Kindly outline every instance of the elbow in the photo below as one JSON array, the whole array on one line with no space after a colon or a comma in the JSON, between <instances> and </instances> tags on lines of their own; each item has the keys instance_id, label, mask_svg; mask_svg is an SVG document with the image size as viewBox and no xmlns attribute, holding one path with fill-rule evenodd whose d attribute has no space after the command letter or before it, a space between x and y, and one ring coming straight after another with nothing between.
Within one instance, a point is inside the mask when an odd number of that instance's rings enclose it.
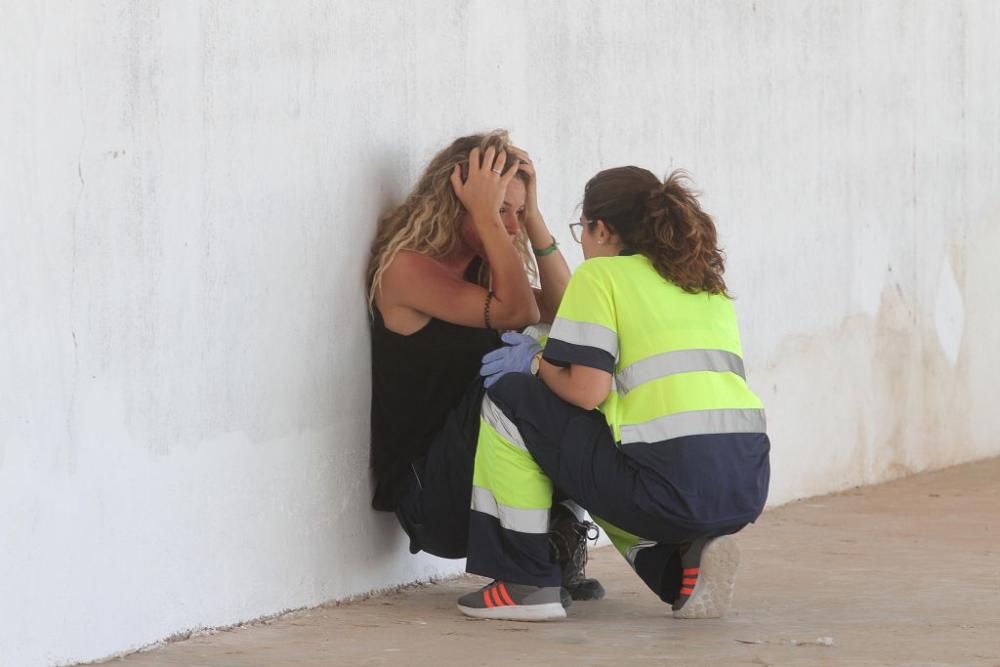
<instances>
[{"instance_id":1,"label":"elbow","mask_svg":"<svg viewBox=\"0 0 1000 667\"><path fill-rule=\"evenodd\" d=\"M498 329L519 329L536 324L540 321L540 314L538 306L532 298L530 303L518 308L507 308L497 309L499 312L492 313L491 324Z\"/></svg>"},{"instance_id":2,"label":"elbow","mask_svg":"<svg viewBox=\"0 0 1000 667\"><path fill-rule=\"evenodd\" d=\"M580 399L577 403L578 407L588 411L594 410L599 407L606 397L606 395L598 397L592 395L580 397Z\"/></svg>"},{"instance_id":3,"label":"elbow","mask_svg":"<svg viewBox=\"0 0 1000 667\"><path fill-rule=\"evenodd\" d=\"M594 410L604 402L611 388L592 384L574 387L573 396L564 397L565 400L587 411Z\"/></svg>"},{"instance_id":4,"label":"elbow","mask_svg":"<svg viewBox=\"0 0 1000 667\"><path fill-rule=\"evenodd\" d=\"M532 299L525 311L522 315L525 320L525 324L522 326L528 326L538 324L541 318L540 310L537 303Z\"/></svg>"},{"instance_id":5,"label":"elbow","mask_svg":"<svg viewBox=\"0 0 1000 667\"><path fill-rule=\"evenodd\" d=\"M572 364L567 368L553 365L543 360L539 375L548 387L561 398L567 402L582 409L589 411L593 410L603 403L611 391L612 387L612 376L608 372L585 366Z\"/></svg>"},{"instance_id":6,"label":"elbow","mask_svg":"<svg viewBox=\"0 0 1000 667\"><path fill-rule=\"evenodd\" d=\"M579 407L585 410L593 410L599 407L606 399L611 390L610 375L607 382L600 381L596 382L590 382L578 387L574 403Z\"/></svg>"}]
</instances>

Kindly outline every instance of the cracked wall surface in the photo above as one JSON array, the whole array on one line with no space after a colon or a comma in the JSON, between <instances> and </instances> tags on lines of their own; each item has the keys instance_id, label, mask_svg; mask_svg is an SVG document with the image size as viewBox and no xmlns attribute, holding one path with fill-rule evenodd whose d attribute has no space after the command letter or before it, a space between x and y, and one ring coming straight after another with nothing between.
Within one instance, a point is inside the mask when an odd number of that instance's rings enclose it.
<instances>
[{"instance_id":1,"label":"cracked wall surface","mask_svg":"<svg viewBox=\"0 0 1000 667\"><path fill-rule=\"evenodd\" d=\"M369 366L363 271L375 218L404 195L432 154L456 135L503 126L532 153L539 171L541 207L572 263L583 259L565 227L577 217L583 182L599 169L633 162L659 172L687 168L719 226L742 328L749 381L766 402L773 445L772 504L999 454L1000 412L992 405L998 368L995 266L1000 244L1000 52L1000 4L985 0L948 3L878 2L463 2L139 3L13 1L0 28L0 429L0 665L51 665L103 657L198 628L223 626L461 569L462 563L410 556L393 518L370 512L367 461Z\"/></svg>"}]
</instances>

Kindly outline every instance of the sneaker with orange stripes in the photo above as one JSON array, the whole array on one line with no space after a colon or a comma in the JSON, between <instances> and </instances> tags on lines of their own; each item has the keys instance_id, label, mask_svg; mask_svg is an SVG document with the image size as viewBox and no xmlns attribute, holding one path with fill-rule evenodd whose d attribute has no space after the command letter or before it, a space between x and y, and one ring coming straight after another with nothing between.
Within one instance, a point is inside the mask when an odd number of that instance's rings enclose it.
<instances>
[{"instance_id":1,"label":"sneaker with orange stripes","mask_svg":"<svg viewBox=\"0 0 1000 667\"><path fill-rule=\"evenodd\" d=\"M465 615L476 618L521 621L544 621L566 619L566 613L560 600L560 587L540 587L495 581L478 591L465 595L458 600L458 609Z\"/></svg>"},{"instance_id":2,"label":"sneaker with orange stripes","mask_svg":"<svg viewBox=\"0 0 1000 667\"><path fill-rule=\"evenodd\" d=\"M672 605L674 618L685 619L720 618L726 614L731 604L735 585L735 578L740 558L740 550L734 539L728 536L713 538L700 538L691 543L688 549L681 555L682 581L678 597Z\"/></svg>"}]
</instances>

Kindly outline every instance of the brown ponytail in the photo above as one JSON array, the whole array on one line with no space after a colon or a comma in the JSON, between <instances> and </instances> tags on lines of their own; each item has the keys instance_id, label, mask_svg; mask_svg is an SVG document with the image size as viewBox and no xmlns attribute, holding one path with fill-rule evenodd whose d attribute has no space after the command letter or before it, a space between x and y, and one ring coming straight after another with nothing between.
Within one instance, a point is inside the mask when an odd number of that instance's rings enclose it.
<instances>
[{"instance_id":1,"label":"brown ponytail","mask_svg":"<svg viewBox=\"0 0 1000 667\"><path fill-rule=\"evenodd\" d=\"M630 166L602 171L590 180L585 189L583 212L585 218L592 221L601 220L621 238L627 250L641 253L649 259L659 274L689 293L705 292L729 297L724 280L724 255L717 245L717 232L712 218L702 210L693 191L684 184L691 181L683 170L673 171L663 183L648 170Z\"/></svg>"}]
</instances>

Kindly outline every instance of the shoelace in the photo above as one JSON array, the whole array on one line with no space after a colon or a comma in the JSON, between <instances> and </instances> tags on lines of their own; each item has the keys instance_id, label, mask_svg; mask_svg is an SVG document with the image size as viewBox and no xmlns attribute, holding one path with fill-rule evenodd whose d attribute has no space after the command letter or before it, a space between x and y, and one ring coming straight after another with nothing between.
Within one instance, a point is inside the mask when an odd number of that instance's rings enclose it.
<instances>
[{"instance_id":1,"label":"shoelace","mask_svg":"<svg viewBox=\"0 0 1000 667\"><path fill-rule=\"evenodd\" d=\"M573 571L576 575L572 580L577 581L585 579L585 568L588 561L588 549L586 544L588 540L596 542L599 537L600 533L598 526L592 522L586 521L577 521L572 526L573 530L577 537L576 545L575 543L571 552L570 562Z\"/></svg>"}]
</instances>

